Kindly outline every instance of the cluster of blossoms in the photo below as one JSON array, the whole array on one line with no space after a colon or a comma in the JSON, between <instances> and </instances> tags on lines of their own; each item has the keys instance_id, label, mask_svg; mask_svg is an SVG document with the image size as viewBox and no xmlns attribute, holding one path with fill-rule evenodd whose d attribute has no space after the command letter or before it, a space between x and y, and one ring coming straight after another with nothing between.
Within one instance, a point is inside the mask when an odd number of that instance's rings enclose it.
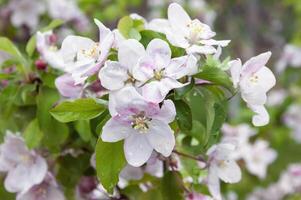
<instances>
[{"instance_id":1,"label":"cluster of blossoms","mask_svg":"<svg viewBox=\"0 0 301 200\"><path fill-rule=\"evenodd\" d=\"M64 39L60 49L56 47L56 38L52 31L37 33L37 48L40 53L42 61L47 63L54 68L62 71L65 73L56 79L55 84L62 96L73 99L92 95L99 97L104 94L108 94L108 106L111 117L103 127L101 137L104 142L116 142L124 139L124 152L128 165L120 175L121 179L132 179L126 176L135 169L132 178L139 179L145 172L155 175L158 167L162 170L162 161L158 160L155 169L148 167L153 155L158 153L165 158L171 156L176 144L174 130L168 125L175 120L176 110L173 100L168 97L170 91L186 86L200 70L198 66L203 55L208 56L213 54L220 55L220 48L228 45L229 40L218 41L213 39L216 34L209 26L196 19L191 19L179 4L173 3L168 7L168 19L154 19L148 23L141 16L131 15L132 19L139 19L144 22L145 29L156 31L166 35L167 41L157 38L151 40L145 47L136 39L126 39L117 29L112 31L106 27L99 21L95 20L99 30L99 42L80 36L69 36ZM226 134L222 143L212 146L207 153L208 160L205 165L208 170L208 176L203 182L207 184L212 195L216 199L221 199L219 179L229 183L237 183L241 178L241 172L236 160L241 158L245 159L250 172L262 178L265 176L265 169L276 157L275 152L269 149L266 141L258 141L252 146L247 144L248 138L252 135L250 131L232 130L226 129ZM271 55L270 51L249 59L243 66L239 59L230 62L228 66L231 74L234 87L239 89L243 99L256 114L253 118L253 125L258 126L266 125L270 118L264 107L266 100L266 94L275 84L275 78L272 72L265 66ZM173 57L170 45L185 49L186 54L178 57ZM109 59L113 48L117 53L117 59ZM191 194L187 199L197 199L197 194ZM97 78L97 73L99 80L90 82L91 77ZM262 151L267 153L257 155ZM235 136L236 142L231 141ZM237 152L242 152L238 156Z\"/></svg>"},{"instance_id":2,"label":"cluster of blossoms","mask_svg":"<svg viewBox=\"0 0 301 200\"><path fill-rule=\"evenodd\" d=\"M65 200L63 193L58 186L52 173L48 171L48 166L47 161L34 150L29 150L26 145L22 137L18 135L12 134L11 132L7 132L6 134L4 143L0 145L0 172L7 173L4 183L6 190L13 193L17 193L16 200L35 200L39 199L52 200Z\"/></svg>"},{"instance_id":3,"label":"cluster of blossoms","mask_svg":"<svg viewBox=\"0 0 301 200\"><path fill-rule=\"evenodd\" d=\"M78 30L84 30L89 23L87 18L78 7L76 0L49 0L45 1L35 0L11 0L8 5L1 10L2 15L6 15L10 17L11 23L16 27L20 27L24 25L28 27L30 30L34 31L38 28L39 20L40 16L44 14L47 9L49 16L53 19L60 19L66 22L70 22L74 23Z\"/></svg>"},{"instance_id":4,"label":"cluster of blossoms","mask_svg":"<svg viewBox=\"0 0 301 200\"><path fill-rule=\"evenodd\" d=\"M301 193L301 165L298 163L294 164L290 164L287 169L287 170L282 173L278 182L271 184L269 187L265 188L258 188L246 198L249 200L268 200L272 199L275 200L279 200L283 199L291 194L297 193Z\"/></svg>"}]
</instances>

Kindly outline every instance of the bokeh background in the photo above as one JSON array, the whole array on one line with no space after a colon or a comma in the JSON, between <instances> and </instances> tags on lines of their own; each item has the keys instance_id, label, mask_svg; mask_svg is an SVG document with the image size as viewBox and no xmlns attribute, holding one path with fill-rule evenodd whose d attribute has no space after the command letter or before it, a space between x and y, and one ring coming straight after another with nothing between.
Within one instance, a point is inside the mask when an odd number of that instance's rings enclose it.
<instances>
[{"instance_id":1,"label":"bokeh background","mask_svg":"<svg viewBox=\"0 0 301 200\"><path fill-rule=\"evenodd\" d=\"M24 48L31 35L41 28L47 26L53 19L62 18L66 23L56 30L60 39L69 34L77 34L97 38L97 31L93 25L93 18L97 18L109 27L114 28L121 17L128 14L135 13L143 16L146 20L161 17L166 17L166 11L169 3L174 2L180 3L191 15L210 25L217 33L217 39L231 39L229 47L223 49L223 57L240 58L244 61L258 54L270 50L273 54L267 66L273 70L277 79L277 85L269 94L268 108L271 119L269 125L261 128L253 128L259 133L251 139L262 138L269 142L271 147L277 151L277 159L270 165L265 179L259 179L244 170L242 182L232 185L224 185L222 189L229 193L228 199L244 199L258 187L266 188L273 183L278 181L282 173L291 163L301 163L301 27L301 0L184 0L173 1L163 0L85 0L71 1L66 5L60 0L0 0L0 35L9 38L20 46ZM252 114L238 98L234 97L228 104L228 124L235 125L250 122ZM301 183L298 188L285 198L290 200L301 199ZM8 125L0 123L0 129L3 133ZM0 186L0 193L5 193L4 189ZM31 12L34 7L36 12Z\"/></svg>"}]
</instances>

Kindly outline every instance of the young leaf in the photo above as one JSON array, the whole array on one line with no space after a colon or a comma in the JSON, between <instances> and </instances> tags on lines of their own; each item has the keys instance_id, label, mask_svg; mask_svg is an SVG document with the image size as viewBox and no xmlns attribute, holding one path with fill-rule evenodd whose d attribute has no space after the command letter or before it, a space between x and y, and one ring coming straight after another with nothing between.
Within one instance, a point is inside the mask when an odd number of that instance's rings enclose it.
<instances>
[{"instance_id":1,"label":"young leaf","mask_svg":"<svg viewBox=\"0 0 301 200\"><path fill-rule=\"evenodd\" d=\"M65 101L58 105L54 108L50 110L51 115L59 121L64 123L79 120L88 120L96 117L100 115L101 113L105 108L105 106L96 102L95 100L88 98L84 98L86 99L78 99L74 101Z\"/></svg>"},{"instance_id":2,"label":"young leaf","mask_svg":"<svg viewBox=\"0 0 301 200\"><path fill-rule=\"evenodd\" d=\"M24 138L27 145L30 149L38 147L43 137L43 133L40 129L37 118L36 118L32 120L26 128L24 132Z\"/></svg>"},{"instance_id":3,"label":"young leaf","mask_svg":"<svg viewBox=\"0 0 301 200\"><path fill-rule=\"evenodd\" d=\"M112 193L114 188L118 182L119 180L119 174L126 164L126 160L125 159L123 149L123 142L109 143L103 142L100 137L99 139L96 146L96 167L97 175L105 189L110 193Z\"/></svg>"},{"instance_id":4,"label":"young leaf","mask_svg":"<svg viewBox=\"0 0 301 200\"><path fill-rule=\"evenodd\" d=\"M25 51L26 49L27 54L31 57L33 54L35 50L36 46L36 35L33 35L29 40L27 43L26 47Z\"/></svg>"},{"instance_id":5,"label":"young leaf","mask_svg":"<svg viewBox=\"0 0 301 200\"><path fill-rule=\"evenodd\" d=\"M125 38L129 38L130 37L129 35L131 28L132 30L133 24L133 19L131 17L127 16L126 16L122 18L121 18L118 23L117 27L120 32Z\"/></svg>"},{"instance_id":6,"label":"young leaf","mask_svg":"<svg viewBox=\"0 0 301 200\"><path fill-rule=\"evenodd\" d=\"M9 39L4 37L0 37L0 50L5 52L7 53L11 56L18 60L18 62L19 62L24 65L27 65L27 62L18 49Z\"/></svg>"},{"instance_id":7,"label":"young leaf","mask_svg":"<svg viewBox=\"0 0 301 200\"><path fill-rule=\"evenodd\" d=\"M91 139L92 135L90 126L90 122L87 120L80 120L75 123L75 128L78 133L82 139L86 142L87 142Z\"/></svg>"},{"instance_id":8,"label":"young leaf","mask_svg":"<svg viewBox=\"0 0 301 200\"><path fill-rule=\"evenodd\" d=\"M181 100L176 100L174 101L176 108L176 113L177 111L176 118L180 129L185 132L186 131L190 131L192 128L192 115L191 110L189 106L185 101Z\"/></svg>"}]
</instances>

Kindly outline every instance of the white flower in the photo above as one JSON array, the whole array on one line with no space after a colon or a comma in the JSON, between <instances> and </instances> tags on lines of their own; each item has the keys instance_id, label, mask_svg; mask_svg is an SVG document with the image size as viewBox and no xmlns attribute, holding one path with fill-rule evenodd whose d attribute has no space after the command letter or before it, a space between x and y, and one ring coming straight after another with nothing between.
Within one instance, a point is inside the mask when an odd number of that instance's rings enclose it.
<instances>
[{"instance_id":1,"label":"white flower","mask_svg":"<svg viewBox=\"0 0 301 200\"><path fill-rule=\"evenodd\" d=\"M133 70L141 56L143 56L145 51L143 45L136 40L130 39L121 43L118 50L118 62L114 61L109 61L105 62L105 66L100 70L99 74L99 78L103 87L110 90L118 90L122 88L127 85L135 85L136 81L133 76Z\"/></svg>"},{"instance_id":2,"label":"white flower","mask_svg":"<svg viewBox=\"0 0 301 200\"><path fill-rule=\"evenodd\" d=\"M44 158L38 155L33 151L28 150L25 145L24 140L20 137L8 132L5 137L4 143L0 145L0 171L7 172L7 175L4 182L4 185L7 191L12 192L25 192L29 189L34 185L41 183L46 175L47 171L47 164Z\"/></svg>"},{"instance_id":3,"label":"white flower","mask_svg":"<svg viewBox=\"0 0 301 200\"><path fill-rule=\"evenodd\" d=\"M150 157L154 149L166 157L170 155L175 145L175 140L172 129L167 125L174 120L176 112L173 102L169 100L164 101L161 107L157 104L151 103L144 100L133 87L128 87L121 90L116 97L115 102L115 106L110 108L110 112L112 117L105 125L103 128L101 137L104 142L116 142L125 139L124 146L124 151L126 159L130 165L137 167L143 165Z\"/></svg>"},{"instance_id":4,"label":"white flower","mask_svg":"<svg viewBox=\"0 0 301 200\"><path fill-rule=\"evenodd\" d=\"M267 52L259 55L250 59L243 65L239 59L230 62L229 65L231 66L230 70L234 87L239 87L241 94L243 99L251 110L257 114L253 117L252 121L255 126L261 126L266 125L269 121L269 116L264 106L266 102L267 98L266 93L275 85L276 81L275 77L270 69L268 69L265 65L268 61L271 55L271 52Z\"/></svg>"},{"instance_id":5,"label":"white flower","mask_svg":"<svg viewBox=\"0 0 301 200\"><path fill-rule=\"evenodd\" d=\"M276 66L275 67L277 72L280 73L288 66L290 66L296 68L301 67L301 47L296 46L289 44L287 44L284 48L284 50L281 56L281 57L276 64Z\"/></svg>"},{"instance_id":6,"label":"white flower","mask_svg":"<svg viewBox=\"0 0 301 200\"><path fill-rule=\"evenodd\" d=\"M48 31L43 33L41 32L37 32L37 44L36 42L37 49L43 59L44 60L52 67L58 69L63 70L64 66L63 58L62 57L55 43L56 37L53 33L52 31Z\"/></svg>"},{"instance_id":7,"label":"white flower","mask_svg":"<svg viewBox=\"0 0 301 200\"><path fill-rule=\"evenodd\" d=\"M11 23L16 27L22 27L20 26L25 25L28 27L32 30L36 29L38 25L39 21L39 16L44 13L45 9L45 5L44 5L43 1L37 0L14 0L10 2L9 7L9 8L12 12L11 19Z\"/></svg>"},{"instance_id":8,"label":"white flower","mask_svg":"<svg viewBox=\"0 0 301 200\"><path fill-rule=\"evenodd\" d=\"M19 193L16 198L16 200L39 200L43 199L44 200L65 200L64 194L63 193L59 188L53 176L49 173L48 173L42 183L35 185L28 190L27 192L23 193Z\"/></svg>"},{"instance_id":9,"label":"white flower","mask_svg":"<svg viewBox=\"0 0 301 200\"><path fill-rule=\"evenodd\" d=\"M174 45L180 47L185 48L188 54L194 54L192 53L203 54L212 54L216 52L216 49L212 46L227 46L230 41L228 40L217 41L212 39L217 33L213 32L209 26L201 22L197 19L192 20L186 12L180 5L176 3L171 3L168 8L168 23L162 19L155 19L148 27L153 30L165 33L169 41ZM166 28L160 26L164 24Z\"/></svg>"},{"instance_id":10,"label":"white flower","mask_svg":"<svg viewBox=\"0 0 301 200\"><path fill-rule=\"evenodd\" d=\"M209 165L207 183L209 190L211 194L215 199L220 200L222 199L220 192L220 186L219 179L227 183L236 183L240 181L241 179L241 172L240 168L237 163L236 163L232 157L232 153L235 151L235 147L233 144L227 143L220 143L222 144L214 145L207 151L207 155L209 156Z\"/></svg>"},{"instance_id":11,"label":"white flower","mask_svg":"<svg viewBox=\"0 0 301 200\"><path fill-rule=\"evenodd\" d=\"M268 165L269 165L275 160L277 156L277 152L269 147L269 145L267 141L261 140L256 140L256 142L252 145L247 145L245 149L244 153L242 156L246 164L247 169L250 173L255 175L262 179L266 177L266 173Z\"/></svg>"},{"instance_id":12,"label":"white flower","mask_svg":"<svg viewBox=\"0 0 301 200\"><path fill-rule=\"evenodd\" d=\"M78 6L75 0L47 0L48 6L49 15L53 18L56 19L61 19L67 22L71 22L69 21L75 22L76 26L77 24L79 28L79 30L84 30L89 26L89 22L87 18Z\"/></svg>"},{"instance_id":13,"label":"white flower","mask_svg":"<svg viewBox=\"0 0 301 200\"><path fill-rule=\"evenodd\" d=\"M295 104L291 104L285 113L283 117L283 120L286 125L290 128L292 129L292 134L293 140L294 138L296 142L301 143L301 123L300 125L301 117L301 105Z\"/></svg>"},{"instance_id":14,"label":"white flower","mask_svg":"<svg viewBox=\"0 0 301 200\"><path fill-rule=\"evenodd\" d=\"M95 23L96 23L99 29L99 36L100 42L95 42L88 38L83 37L79 36L69 36L64 39L60 52L64 62L64 71L70 73L75 80L75 84L79 84L84 82L88 77L96 73L100 68L103 64L106 59L113 44L114 40L114 34L106 27L99 21L95 19Z\"/></svg>"},{"instance_id":15,"label":"white flower","mask_svg":"<svg viewBox=\"0 0 301 200\"><path fill-rule=\"evenodd\" d=\"M146 49L145 55L140 59L133 72L133 77L143 83L142 90L142 95L150 101L157 103L162 101L171 89L183 87L185 85L176 80L188 75L192 75L198 72L198 68L196 64L197 60L193 55L174 58L171 58L171 51L168 44L164 41L160 39L153 39L148 45Z\"/></svg>"}]
</instances>

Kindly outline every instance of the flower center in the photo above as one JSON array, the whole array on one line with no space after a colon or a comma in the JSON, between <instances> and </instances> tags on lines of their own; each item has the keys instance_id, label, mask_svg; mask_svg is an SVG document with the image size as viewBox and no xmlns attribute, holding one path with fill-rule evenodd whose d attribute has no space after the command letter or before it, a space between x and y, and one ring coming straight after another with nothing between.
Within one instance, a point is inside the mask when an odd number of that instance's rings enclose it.
<instances>
[{"instance_id":1,"label":"flower center","mask_svg":"<svg viewBox=\"0 0 301 200\"><path fill-rule=\"evenodd\" d=\"M100 53L100 50L98 48L99 44L98 43L94 43L96 44L91 48L87 50L83 49L82 48L81 52L85 57L92 58L96 59Z\"/></svg>"},{"instance_id":2,"label":"flower center","mask_svg":"<svg viewBox=\"0 0 301 200\"><path fill-rule=\"evenodd\" d=\"M130 72L128 72L128 79L124 82L127 83L133 84L137 81L136 80Z\"/></svg>"},{"instance_id":3,"label":"flower center","mask_svg":"<svg viewBox=\"0 0 301 200\"><path fill-rule=\"evenodd\" d=\"M249 79L251 83L257 84L256 83L258 82L259 78L257 75L252 75Z\"/></svg>"},{"instance_id":4,"label":"flower center","mask_svg":"<svg viewBox=\"0 0 301 200\"><path fill-rule=\"evenodd\" d=\"M140 112L139 114L131 116L133 117L133 120L131 124L133 129L134 128L136 131L137 129L139 133L146 133L148 131L149 127L149 123L151 120L151 119L145 116L145 112Z\"/></svg>"},{"instance_id":5,"label":"flower center","mask_svg":"<svg viewBox=\"0 0 301 200\"><path fill-rule=\"evenodd\" d=\"M188 29L189 27L189 40L193 42L197 42L200 38L201 33L205 30L204 25L197 19L192 20L189 24L187 24Z\"/></svg>"},{"instance_id":6,"label":"flower center","mask_svg":"<svg viewBox=\"0 0 301 200\"><path fill-rule=\"evenodd\" d=\"M159 70L157 71L158 70L154 70L154 79L159 81L163 78L164 74L164 69Z\"/></svg>"}]
</instances>

